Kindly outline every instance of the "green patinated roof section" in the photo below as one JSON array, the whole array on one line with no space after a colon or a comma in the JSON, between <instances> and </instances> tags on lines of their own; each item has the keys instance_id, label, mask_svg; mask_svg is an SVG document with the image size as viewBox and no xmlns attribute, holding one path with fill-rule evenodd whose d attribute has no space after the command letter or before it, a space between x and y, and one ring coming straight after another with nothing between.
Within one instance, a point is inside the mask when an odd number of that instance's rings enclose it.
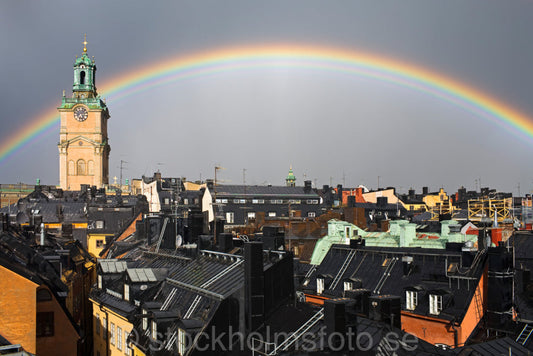
<instances>
[{"instance_id":1,"label":"green patinated roof section","mask_svg":"<svg viewBox=\"0 0 533 356\"><path fill-rule=\"evenodd\" d=\"M296 180L296 176L295 178L292 168L290 168L288 175L286 179L288 181L294 181Z\"/></svg>"},{"instance_id":2,"label":"green patinated roof section","mask_svg":"<svg viewBox=\"0 0 533 356\"><path fill-rule=\"evenodd\" d=\"M62 97L62 102L58 109L69 109L73 108L76 104L82 104L86 105L90 109L96 109L107 110L107 107L103 100L100 97L83 99Z\"/></svg>"},{"instance_id":3,"label":"green patinated roof section","mask_svg":"<svg viewBox=\"0 0 533 356\"><path fill-rule=\"evenodd\" d=\"M416 232L416 225L405 220L395 220L390 222L390 229L386 232L370 232L363 230L356 226L347 222L333 219L328 222L328 234L317 241L310 262L313 265L319 265L334 244L345 244L349 245L351 239L364 238L366 246L381 247L399 247L441 249L445 249L447 242L458 242L463 243L470 241L473 243L477 242L477 235L466 235L459 233L450 232L450 225L459 225L456 221L450 220L441 222L441 233L431 233L425 234Z\"/></svg>"},{"instance_id":4,"label":"green patinated roof section","mask_svg":"<svg viewBox=\"0 0 533 356\"><path fill-rule=\"evenodd\" d=\"M74 67L76 67L82 64L85 64L86 66L93 67L94 65L94 61L89 58L86 53L83 53L80 57L76 58L74 65Z\"/></svg>"}]
</instances>

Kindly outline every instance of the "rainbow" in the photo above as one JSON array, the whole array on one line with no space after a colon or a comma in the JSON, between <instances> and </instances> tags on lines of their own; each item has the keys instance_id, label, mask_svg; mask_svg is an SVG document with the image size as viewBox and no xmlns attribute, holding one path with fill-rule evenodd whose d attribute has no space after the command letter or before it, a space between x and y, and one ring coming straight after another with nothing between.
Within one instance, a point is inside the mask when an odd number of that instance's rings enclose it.
<instances>
[{"instance_id":1,"label":"rainbow","mask_svg":"<svg viewBox=\"0 0 533 356\"><path fill-rule=\"evenodd\" d=\"M451 78L424 68L370 53L324 47L292 45L269 45L271 46L225 48L171 59L133 70L110 80L99 87L99 93L106 98L112 110L112 103L143 92L152 88L184 79L246 69L287 68L333 71L391 83L418 91L445 101L462 108L480 117L529 142L533 142L533 120L521 113L483 92ZM26 127L12 135L0 145L0 164L21 149L35 141L39 137L59 128L59 117L55 105L43 115L31 119Z\"/></svg>"}]
</instances>

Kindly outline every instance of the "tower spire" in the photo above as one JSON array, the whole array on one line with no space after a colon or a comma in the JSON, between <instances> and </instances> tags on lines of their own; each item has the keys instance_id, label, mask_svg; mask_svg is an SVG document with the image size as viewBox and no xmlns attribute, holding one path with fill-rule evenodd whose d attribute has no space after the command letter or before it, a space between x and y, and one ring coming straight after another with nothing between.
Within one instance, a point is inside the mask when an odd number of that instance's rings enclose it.
<instances>
[{"instance_id":1,"label":"tower spire","mask_svg":"<svg viewBox=\"0 0 533 356\"><path fill-rule=\"evenodd\" d=\"M84 44L83 52L86 53L87 51L87 46L88 42L86 40L86 34L84 34L84 39L83 46Z\"/></svg>"}]
</instances>

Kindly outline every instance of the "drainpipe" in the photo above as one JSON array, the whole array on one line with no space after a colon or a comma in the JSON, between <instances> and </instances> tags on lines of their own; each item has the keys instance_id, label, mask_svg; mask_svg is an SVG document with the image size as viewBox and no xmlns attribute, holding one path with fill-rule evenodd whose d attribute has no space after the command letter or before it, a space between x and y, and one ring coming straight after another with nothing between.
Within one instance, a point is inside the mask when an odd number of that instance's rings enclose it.
<instances>
[{"instance_id":1,"label":"drainpipe","mask_svg":"<svg viewBox=\"0 0 533 356\"><path fill-rule=\"evenodd\" d=\"M451 329L453 330L454 334L454 348L457 348L458 346L458 331L455 326L455 322L452 322L451 325Z\"/></svg>"}]
</instances>

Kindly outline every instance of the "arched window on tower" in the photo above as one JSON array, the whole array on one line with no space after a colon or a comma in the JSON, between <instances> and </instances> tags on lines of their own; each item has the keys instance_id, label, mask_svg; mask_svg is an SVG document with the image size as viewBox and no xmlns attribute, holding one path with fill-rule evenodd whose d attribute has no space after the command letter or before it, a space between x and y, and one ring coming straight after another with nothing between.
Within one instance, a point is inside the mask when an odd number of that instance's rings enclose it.
<instances>
[{"instance_id":1,"label":"arched window on tower","mask_svg":"<svg viewBox=\"0 0 533 356\"><path fill-rule=\"evenodd\" d=\"M85 78L86 74L85 71L81 71L80 74L80 84L83 85L85 84Z\"/></svg>"},{"instance_id":2,"label":"arched window on tower","mask_svg":"<svg viewBox=\"0 0 533 356\"><path fill-rule=\"evenodd\" d=\"M84 160L82 159L81 159L77 161L77 175L86 175L86 165Z\"/></svg>"},{"instance_id":3,"label":"arched window on tower","mask_svg":"<svg viewBox=\"0 0 533 356\"><path fill-rule=\"evenodd\" d=\"M94 161L90 160L89 159L87 167L88 175L94 175Z\"/></svg>"},{"instance_id":4,"label":"arched window on tower","mask_svg":"<svg viewBox=\"0 0 533 356\"><path fill-rule=\"evenodd\" d=\"M76 175L75 166L75 164L73 160L70 160L68 164L68 175Z\"/></svg>"}]
</instances>

